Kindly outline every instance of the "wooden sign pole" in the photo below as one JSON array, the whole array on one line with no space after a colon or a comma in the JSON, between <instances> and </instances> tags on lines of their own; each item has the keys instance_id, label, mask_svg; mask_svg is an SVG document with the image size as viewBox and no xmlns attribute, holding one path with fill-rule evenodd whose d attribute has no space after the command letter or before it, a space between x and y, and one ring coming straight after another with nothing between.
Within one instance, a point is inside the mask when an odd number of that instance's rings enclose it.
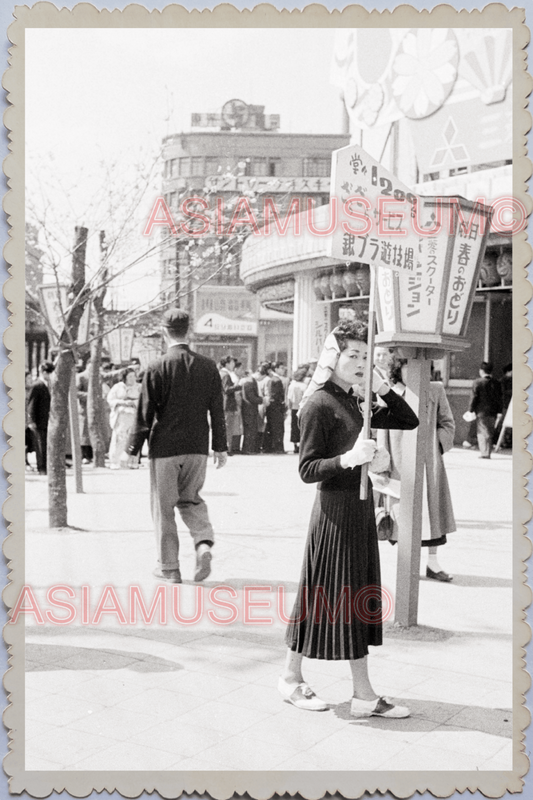
<instances>
[{"instance_id":1,"label":"wooden sign pole","mask_svg":"<svg viewBox=\"0 0 533 800\"><path fill-rule=\"evenodd\" d=\"M377 286L376 275L376 268L371 265L370 270L371 285L370 290L368 324L368 346L367 367L365 377L364 402L363 425L363 438L370 439L370 426L372 411L372 389L373 367L373 357L375 333L376 317ZM364 463L361 469L360 500L366 500L368 495L368 479L369 463Z\"/></svg>"},{"instance_id":2,"label":"wooden sign pole","mask_svg":"<svg viewBox=\"0 0 533 800\"><path fill-rule=\"evenodd\" d=\"M69 412L71 440L71 447L75 480L75 489L76 493L84 493L83 487L82 470L82 460L80 439L79 420L76 383L75 366L72 370L70 387L69 392Z\"/></svg>"},{"instance_id":3,"label":"wooden sign pole","mask_svg":"<svg viewBox=\"0 0 533 800\"><path fill-rule=\"evenodd\" d=\"M395 622L405 627L416 625L417 619L420 571L422 528L422 511L425 459L427 450L428 426L428 405L431 362L424 350L417 350L417 358L409 358L407 365L406 390L405 398L419 419L419 427L402 433L401 487L400 492L398 554L395 611Z\"/></svg>"}]
</instances>

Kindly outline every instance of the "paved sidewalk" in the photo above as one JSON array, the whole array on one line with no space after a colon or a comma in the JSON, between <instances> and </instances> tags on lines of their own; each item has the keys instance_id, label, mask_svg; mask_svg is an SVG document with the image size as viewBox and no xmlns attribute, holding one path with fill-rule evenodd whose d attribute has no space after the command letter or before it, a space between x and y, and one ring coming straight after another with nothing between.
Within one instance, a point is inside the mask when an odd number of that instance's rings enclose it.
<instances>
[{"instance_id":1,"label":"paved sidewalk","mask_svg":"<svg viewBox=\"0 0 533 800\"><path fill-rule=\"evenodd\" d=\"M405 720L354 720L349 717L350 667L344 662L304 661L308 682L332 707L325 713L307 713L283 702L275 687L284 657L283 624L276 616L278 586L285 589L285 611L290 610L298 580L307 526L315 489L299 481L295 455L234 457L223 471L209 466L204 494L217 535L212 574L201 589L195 589L193 543L186 532L181 533L183 585L178 589L180 614L192 617L199 597L204 599L204 619L196 624L178 624L172 617L170 586L167 624L119 624L116 614L104 613L98 626L82 626L79 618L68 626L27 624L26 669L26 770L503 770L512 768L512 601L511 458L497 453L491 461L479 461L475 452L455 450L445 457L459 530L438 555L444 568L455 576L450 585L421 578L418 628L400 631L387 622L384 646L371 650L370 671L375 689L412 707L412 716ZM85 495L69 494L69 520L74 529L51 532L47 527L47 480L31 473L27 478L26 584L33 586L42 608L65 614L46 602L46 589L63 583L76 590L75 607L80 608L81 586L90 586L92 616L106 585L113 586L127 617L129 610L129 586L138 585L148 606L159 583L152 575L154 552L148 497L148 469L134 471L84 470ZM255 607L251 617L272 617L272 624L243 624L244 587L271 587L253 593L253 600L271 601L271 609ZM220 591L218 601L232 599L239 618L232 624L216 624L206 615L209 609L222 618L230 612L215 606L210 590L223 583L235 596ZM383 585L394 595L397 548L381 542Z\"/></svg>"}]
</instances>

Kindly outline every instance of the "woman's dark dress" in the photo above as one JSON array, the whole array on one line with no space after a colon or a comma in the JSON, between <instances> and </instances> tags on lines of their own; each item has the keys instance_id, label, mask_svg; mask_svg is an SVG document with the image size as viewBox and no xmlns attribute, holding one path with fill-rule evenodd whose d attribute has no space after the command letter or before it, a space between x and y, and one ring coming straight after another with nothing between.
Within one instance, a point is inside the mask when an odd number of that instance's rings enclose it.
<instances>
[{"instance_id":1,"label":"woman's dark dress","mask_svg":"<svg viewBox=\"0 0 533 800\"><path fill-rule=\"evenodd\" d=\"M363 419L356 398L329 380L324 386L313 394L303 408L300 419L301 441L299 468L301 479L307 483L318 482L318 490L311 518L298 594L287 631L286 641L289 648L310 658L347 660L361 658L368 654L368 645L382 644L380 563L373 501L370 481L367 500L359 500L361 467L342 469L339 456L352 448L363 426ZM371 428L414 429L418 424L418 419L407 403L392 390L382 397L388 406L376 408L371 419Z\"/></svg>"}]
</instances>

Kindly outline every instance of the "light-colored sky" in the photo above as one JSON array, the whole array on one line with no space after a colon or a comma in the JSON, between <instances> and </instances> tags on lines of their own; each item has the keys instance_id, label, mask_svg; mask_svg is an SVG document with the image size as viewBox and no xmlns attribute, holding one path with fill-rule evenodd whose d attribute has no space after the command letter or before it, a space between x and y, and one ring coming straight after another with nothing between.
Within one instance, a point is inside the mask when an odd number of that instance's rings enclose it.
<instances>
[{"instance_id":1,"label":"light-colored sky","mask_svg":"<svg viewBox=\"0 0 533 800\"><path fill-rule=\"evenodd\" d=\"M51 203L58 219L65 220L64 227L69 228L74 218L90 227L95 210L84 210L105 180L104 164L116 160L118 172L127 180L142 152L147 162L160 145L163 135L190 129L191 113L217 111L232 97L265 107L265 113L281 115L281 132L326 133L341 131L341 105L337 88L328 82L335 30L319 29L204 29L187 30L105 29L29 29L26 33L26 132L28 193L34 203L41 196ZM131 273L130 293L144 295L142 276L157 271L157 260L152 259ZM140 220L147 217L153 194L146 197L146 208L139 209ZM150 244L139 232L139 247ZM66 240L70 242L73 236L66 230Z\"/></svg>"}]
</instances>

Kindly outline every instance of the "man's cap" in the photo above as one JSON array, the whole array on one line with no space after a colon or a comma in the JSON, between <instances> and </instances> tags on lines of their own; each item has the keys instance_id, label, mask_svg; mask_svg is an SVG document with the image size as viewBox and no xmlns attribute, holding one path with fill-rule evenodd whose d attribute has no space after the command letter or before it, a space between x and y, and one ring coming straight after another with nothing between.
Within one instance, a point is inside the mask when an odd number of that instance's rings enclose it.
<instances>
[{"instance_id":1,"label":"man's cap","mask_svg":"<svg viewBox=\"0 0 533 800\"><path fill-rule=\"evenodd\" d=\"M189 321L189 315L184 310L177 308L170 308L163 314L162 325L170 330L175 329L183 329L184 325L188 325Z\"/></svg>"}]
</instances>

